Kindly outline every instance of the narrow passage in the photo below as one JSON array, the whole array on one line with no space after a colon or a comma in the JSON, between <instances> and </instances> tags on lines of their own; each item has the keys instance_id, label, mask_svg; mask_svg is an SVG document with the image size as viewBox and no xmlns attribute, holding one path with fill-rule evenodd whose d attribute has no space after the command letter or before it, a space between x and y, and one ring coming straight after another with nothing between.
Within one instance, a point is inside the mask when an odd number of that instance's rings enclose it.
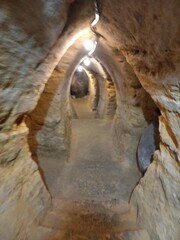
<instances>
[{"instance_id":1,"label":"narrow passage","mask_svg":"<svg viewBox=\"0 0 180 240\"><path fill-rule=\"evenodd\" d=\"M85 111L83 111L83 119L72 119L72 130L70 156L68 162L63 169L59 177L52 187L52 194L54 198L54 209L45 222L45 225L52 225L57 231L53 239L60 240L78 240L83 239L92 240L121 239L121 232L128 230L136 230L135 214L129 210L129 199L131 192L135 185L139 177L135 168L128 165L124 162L117 162L115 154L111 135L113 120L89 119L85 118Z\"/></svg>"}]
</instances>

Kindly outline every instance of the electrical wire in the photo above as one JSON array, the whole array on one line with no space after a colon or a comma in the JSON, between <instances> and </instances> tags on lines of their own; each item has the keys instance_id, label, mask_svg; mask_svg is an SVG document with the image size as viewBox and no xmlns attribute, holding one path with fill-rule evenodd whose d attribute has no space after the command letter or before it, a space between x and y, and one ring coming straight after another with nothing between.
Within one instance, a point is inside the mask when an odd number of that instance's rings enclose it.
<instances>
[{"instance_id":1,"label":"electrical wire","mask_svg":"<svg viewBox=\"0 0 180 240\"><path fill-rule=\"evenodd\" d=\"M96 42L95 40L94 45L93 47L88 54L90 56L93 54L96 49L97 44L97 40Z\"/></svg>"},{"instance_id":2,"label":"electrical wire","mask_svg":"<svg viewBox=\"0 0 180 240\"><path fill-rule=\"evenodd\" d=\"M100 18L100 14L98 5L97 0L93 0L95 9L95 17L91 24L91 30L96 34L97 34L94 27L95 27L95 25L99 22Z\"/></svg>"}]
</instances>

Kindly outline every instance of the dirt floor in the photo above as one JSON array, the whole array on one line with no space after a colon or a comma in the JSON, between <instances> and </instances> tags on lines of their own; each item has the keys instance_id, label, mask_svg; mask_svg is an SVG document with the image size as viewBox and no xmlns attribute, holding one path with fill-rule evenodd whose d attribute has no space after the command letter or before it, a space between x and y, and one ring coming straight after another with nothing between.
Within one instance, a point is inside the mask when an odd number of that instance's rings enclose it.
<instances>
[{"instance_id":1,"label":"dirt floor","mask_svg":"<svg viewBox=\"0 0 180 240\"><path fill-rule=\"evenodd\" d=\"M131 166L125 162L120 162L116 159L111 135L113 120L98 119L94 119L91 110L88 106L88 100L76 99L74 106L79 118L72 120L72 130L70 154L67 162L60 163L60 159L41 159L44 177L50 192L53 198L54 205L52 211L48 213L44 221L43 226L54 229L53 237L49 239L70 240L79 240L83 239L92 240L110 240L123 239L121 233L128 230L134 230L137 228L135 215L129 206L129 197L139 178L139 174L136 166Z\"/></svg>"}]
</instances>

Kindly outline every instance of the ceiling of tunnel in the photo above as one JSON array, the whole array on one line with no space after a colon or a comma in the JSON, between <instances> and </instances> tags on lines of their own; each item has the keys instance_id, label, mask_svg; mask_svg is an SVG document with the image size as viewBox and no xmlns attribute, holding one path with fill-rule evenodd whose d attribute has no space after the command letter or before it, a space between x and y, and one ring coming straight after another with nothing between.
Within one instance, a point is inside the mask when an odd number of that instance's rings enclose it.
<instances>
[{"instance_id":1,"label":"ceiling of tunnel","mask_svg":"<svg viewBox=\"0 0 180 240\"><path fill-rule=\"evenodd\" d=\"M178 12L180 8L180 1L165 1L161 0L157 1L132 1L120 1L114 0L112 1L103 1L101 19L97 27L98 32L103 35L103 39L118 55L120 51L125 55L130 63L136 71L152 75L160 74L167 70L167 69L173 71L175 67L173 63L174 58L178 57L180 42L180 33L179 29L180 21L178 17Z\"/></svg>"},{"instance_id":2,"label":"ceiling of tunnel","mask_svg":"<svg viewBox=\"0 0 180 240\"><path fill-rule=\"evenodd\" d=\"M75 50L70 53L70 47L80 36L85 39L89 36L83 34L91 31L90 26L95 16L95 11L94 2L89 0L63 1L55 0L51 5L49 0L44 6L42 2L29 1L25 3L20 0L16 6L9 0L6 4L3 0L1 10L5 17L0 20L3 24L2 33L10 39L6 43L6 38L2 38L2 45L8 49L6 58L2 59L9 72L10 78L14 79L14 73L16 73L17 80L12 85L12 92L21 82L23 76L27 76L27 81L23 85L21 90L17 91L17 99L26 88L32 85L37 90L33 92L29 92L26 99L32 98L34 102L26 111L19 101L16 105L16 110L11 111L12 118L11 125L18 115L27 111L31 111L35 105L39 95L43 89L43 85L51 75L55 66L61 71L66 72L75 56ZM149 93L153 93L154 85L156 85L164 80L163 76L168 72L179 71L178 64L180 59L179 48L179 33L180 19L178 18L179 0L166 1L162 0L148 2L148 0L136 2L132 0L125 1L111 0L98 0L97 2L100 7L100 19L95 28L99 41L96 52L99 57L100 62L110 69L109 74L113 74L112 67L116 64L117 68L121 70L121 74L125 76L126 80L131 86L138 87L142 85ZM6 99L6 113L3 113L3 118L8 115L14 104ZM169 77L165 80L172 83L178 81L175 72L173 78ZM6 23L11 17L14 23L10 23L10 28ZM24 10L23 14L18 14L18 9ZM21 75L22 63L26 65ZM74 50L78 46L78 41L73 45ZM114 65L106 59L110 57ZM8 58L14 64L9 65ZM5 86L9 80L5 80ZM62 57L66 55L66 60ZM32 77L34 73L37 77ZM4 14L8 12L7 16Z\"/></svg>"},{"instance_id":3,"label":"ceiling of tunnel","mask_svg":"<svg viewBox=\"0 0 180 240\"><path fill-rule=\"evenodd\" d=\"M90 26L95 16L95 11L96 9L92 3L96 2L99 7L100 18L95 27L95 32L98 39L98 44L94 57L98 51L98 53L101 64L105 63L110 56L112 60L120 69L123 78L125 78L128 85L132 87L139 88L143 85L150 94L152 93L155 85L159 84L163 81L163 77L168 72L173 72L176 68L178 71L178 67L177 63L180 58L179 49L179 33L178 29L180 24L178 16L179 2L176 0L172 1L170 8L168 2L160 0L151 2L147 1L139 2L137 3L131 0L122 2L115 0L111 1L91 1L87 4L83 1L74 1L71 9L73 9L73 14L78 18L82 13L78 11L81 6L84 16L87 21L85 27L92 32ZM66 64L70 63L74 56L70 54L70 57ZM172 78L171 82L177 82L177 78ZM160 87L156 86L157 90ZM112 70L108 72L111 74ZM106 67L110 68L107 64ZM81 23L81 19L78 23Z\"/></svg>"},{"instance_id":4,"label":"ceiling of tunnel","mask_svg":"<svg viewBox=\"0 0 180 240\"><path fill-rule=\"evenodd\" d=\"M90 66L86 67L86 69L95 73L97 73L103 77L104 78L108 77L107 76L106 72L104 71L103 66L94 58L89 59L91 60Z\"/></svg>"},{"instance_id":5,"label":"ceiling of tunnel","mask_svg":"<svg viewBox=\"0 0 180 240\"><path fill-rule=\"evenodd\" d=\"M134 69L134 70L143 74L147 74L155 76L157 74L163 74L166 69L173 71L175 67L174 60L178 58L177 52L179 52L179 25L178 10L180 6L178 1L172 1L172 5L167 1L159 0L161 1L145 1L136 3L135 1L119 1L115 0L111 1L100 1L96 1L99 6L100 19L95 28L100 41L104 43L105 46L110 48L110 49L118 59L120 62L125 57ZM89 27L92 21L92 17L95 13L95 9L92 4L91 0L91 17L89 17L89 21L86 26ZM90 11L84 1L84 15ZM77 6L82 7L82 1L74 1ZM77 11L78 7L73 9L74 14ZM78 12L77 15L81 16L81 12Z\"/></svg>"}]
</instances>

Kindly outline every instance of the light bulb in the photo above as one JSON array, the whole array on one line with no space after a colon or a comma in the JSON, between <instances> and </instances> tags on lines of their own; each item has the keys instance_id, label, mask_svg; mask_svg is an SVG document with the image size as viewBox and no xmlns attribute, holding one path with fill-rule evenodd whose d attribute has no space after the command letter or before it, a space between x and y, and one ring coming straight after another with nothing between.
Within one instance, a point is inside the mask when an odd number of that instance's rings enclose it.
<instances>
[{"instance_id":1,"label":"light bulb","mask_svg":"<svg viewBox=\"0 0 180 240\"><path fill-rule=\"evenodd\" d=\"M91 62L89 58L85 58L85 60L83 62L85 66L89 66Z\"/></svg>"},{"instance_id":2,"label":"light bulb","mask_svg":"<svg viewBox=\"0 0 180 240\"><path fill-rule=\"evenodd\" d=\"M85 40L83 44L84 44L85 49L89 51L92 49L93 49L94 45L94 42L92 40L88 39L89 40Z\"/></svg>"},{"instance_id":3,"label":"light bulb","mask_svg":"<svg viewBox=\"0 0 180 240\"><path fill-rule=\"evenodd\" d=\"M78 72L82 72L83 70L83 68L80 64L77 69Z\"/></svg>"}]
</instances>

